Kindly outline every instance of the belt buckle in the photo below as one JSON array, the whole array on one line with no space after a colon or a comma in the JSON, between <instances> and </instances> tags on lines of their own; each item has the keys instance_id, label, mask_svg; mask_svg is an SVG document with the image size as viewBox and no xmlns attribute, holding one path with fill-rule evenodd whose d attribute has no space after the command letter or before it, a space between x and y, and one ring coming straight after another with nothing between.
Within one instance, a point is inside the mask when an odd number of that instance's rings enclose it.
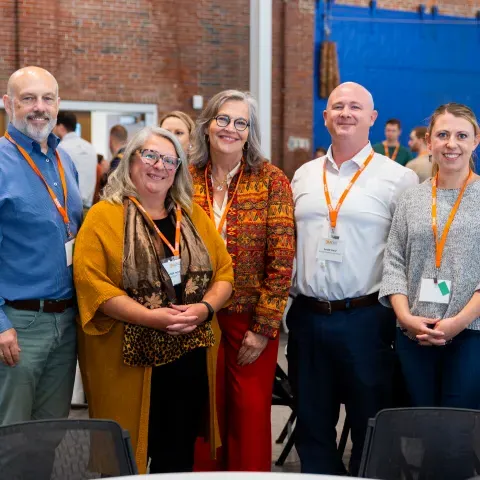
<instances>
[{"instance_id":1,"label":"belt buckle","mask_svg":"<svg viewBox=\"0 0 480 480\"><path fill-rule=\"evenodd\" d=\"M328 306L328 314L331 315L332 313L332 307L331 302L327 300L326 302Z\"/></svg>"}]
</instances>

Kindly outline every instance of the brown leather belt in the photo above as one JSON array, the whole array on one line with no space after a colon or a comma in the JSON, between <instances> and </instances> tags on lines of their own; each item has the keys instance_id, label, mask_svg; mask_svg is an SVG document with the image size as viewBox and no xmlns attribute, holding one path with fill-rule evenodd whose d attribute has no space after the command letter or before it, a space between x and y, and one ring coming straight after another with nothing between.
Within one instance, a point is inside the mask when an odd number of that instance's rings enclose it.
<instances>
[{"instance_id":1,"label":"brown leather belt","mask_svg":"<svg viewBox=\"0 0 480 480\"><path fill-rule=\"evenodd\" d=\"M68 299L62 300L44 300L43 308L43 312L48 313L63 313L67 309L75 306L76 304L75 300L72 298ZM35 299L30 300L14 300L16 301L5 300L5 304L13 308L18 310L39 311L41 310L41 300Z\"/></svg>"},{"instance_id":2,"label":"brown leather belt","mask_svg":"<svg viewBox=\"0 0 480 480\"><path fill-rule=\"evenodd\" d=\"M313 310L322 314L331 314L336 311L341 311L355 308L371 306L378 303L378 291L369 295L358 297L357 298L331 301L320 300L302 295L298 295L296 299L305 303Z\"/></svg>"}]
</instances>

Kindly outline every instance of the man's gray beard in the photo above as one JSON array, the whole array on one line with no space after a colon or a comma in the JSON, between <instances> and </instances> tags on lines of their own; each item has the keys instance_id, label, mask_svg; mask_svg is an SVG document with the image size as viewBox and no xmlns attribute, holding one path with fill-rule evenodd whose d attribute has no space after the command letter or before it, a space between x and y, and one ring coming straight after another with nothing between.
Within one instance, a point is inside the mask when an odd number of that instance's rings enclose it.
<instances>
[{"instance_id":1,"label":"man's gray beard","mask_svg":"<svg viewBox=\"0 0 480 480\"><path fill-rule=\"evenodd\" d=\"M23 119L16 119L14 113L11 122L14 127L27 136L39 143L41 143L45 141L53 130L56 125L56 118L51 118L46 126L41 129L36 128L27 122L26 117Z\"/></svg>"}]
</instances>

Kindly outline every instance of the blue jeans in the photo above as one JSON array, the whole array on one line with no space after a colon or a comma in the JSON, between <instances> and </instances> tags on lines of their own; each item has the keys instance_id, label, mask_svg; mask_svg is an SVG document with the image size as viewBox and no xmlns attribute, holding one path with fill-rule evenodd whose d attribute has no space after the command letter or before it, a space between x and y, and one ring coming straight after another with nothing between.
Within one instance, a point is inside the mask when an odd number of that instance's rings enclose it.
<instances>
[{"instance_id":1,"label":"blue jeans","mask_svg":"<svg viewBox=\"0 0 480 480\"><path fill-rule=\"evenodd\" d=\"M298 296L287 314L287 323L289 330L288 357L289 365L289 375L293 388L298 416L295 441L303 473L330 474L343 474L345 470L336 446L336 426L339 416L340 403L344 403L350 423L353 446L349 472L354 475L358 472L368 419L375 416L379 410L391 406L394 353L392 347L395 331L395 317L393 311L378 304L372 306L336 312L330 315L324 315L311 310L308 304Z\"/></svg>"},{"instance_id":2,"label":"blue jeans","mask_svg":"<svg viewBox=\"0 0 480 480\"><path fill-rule=\"evenodd\" d=\"M451 343L440 347L425 347L420 345L406 336L397 327L396 342L396 347L402 370L413 407L428 407L432 406L474 409L480 409L480 331L465 330L455 337Z\"/></svg>"},{"instance_id":3,"label":"blue jeans","mask_svg":"<svg viewBox=\"0 0 480 480\"><path fill-rule=\"evenodd\" d=\"M74 382L76 362L76 309L70 308L60 314L18 310L8 306L2 306L17 333L18 343L21 349L19 363L13 368L0 363L0 425L32 420L68 417Z\"/></svg>"}]
</instances>

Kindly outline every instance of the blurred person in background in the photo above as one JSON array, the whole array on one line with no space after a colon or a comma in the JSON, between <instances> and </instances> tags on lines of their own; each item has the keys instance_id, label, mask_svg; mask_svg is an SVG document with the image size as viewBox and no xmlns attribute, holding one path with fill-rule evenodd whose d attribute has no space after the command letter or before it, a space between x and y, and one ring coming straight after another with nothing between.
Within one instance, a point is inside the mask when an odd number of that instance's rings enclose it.
<instances>
[{"instance_id":1,"label":"blurred person in background","mask_svg":"<svg viewBox=\"0 0 480 480\"><path fill-rule=\"evenodd\" d=\"M190 151L192 147L191 142L195 126L194 122L189 115L181 111L171 111L162 116L159 122L159 126L169 131L177 136L186 154L188 159Z\"/></svg>"},{"instance_id":2,"label":"blurred person in background","mask_svg":"<svg viewBox=\"0 0 480 480\"><path fill-rule=\"evenodd\" d=\"M191 157L191 170L194 182L194 199L206 212L224 240L233 261L235 284L233 300L229 307L221 310L218 315L222 335L218 367L219 417L223 446L216 466L202 466L199 455L198 469L211 468L234 471L270 471L272 456L271 431L271 400L279 340L279 330L289 291L295 246L292 193L288 180L284 173L264 158L260 150L260 135L256 101L250 94L235 90L229 90L218 93L211 99L197 121Z\"/></svg>"},{"instance_id":3,"label":"blurred person in background","mask_svg":"<svg viewBox=\"0 0 480 480\"><path fill-rule=\"evenodd\" d=\"M128 132L126 128L122 125L119 124L112 127L110 131L109 138L109 148L112 155L109 172L113 172L116 168L121 160L124 152L128 137Z\"/></svg>"},{"instance_id":4,"label":"blurred person in background","mask_svg":"<svg viewBox=\"0 0 480 480\"><path fill-rule=\"evenodd\" d=\"M409 145L411 151L417 155L416 158L410 161L406 165L406 167L412 169L419 177L420 183L432 177L432 170L433 166L428 152L426 140L427 127L420 126L413 129L410 134Z\"/></svg>"},{"instance_id":5,"label":"blurred person in background","mask_svg":"<svg viewBox=\"0 0 480 480\"><path fill-rule=\"evenodd\" d=\"M96 183L97 156L93 145L76 134L77 120L75 113L64 111L60 111L57 117L57 124L53 132L61 139L59 147L70 155L77 169L79 178L79 186L82 198L84 209L87 210L92 206Z\"/></svg>"},{"instance_id":6,"label":"blurred person in background","mask_svg":"<svg viewBox=\"0 0 480 480\"><path fill-rule=\"evenodd\" d=\"M385 141L373 145L373 150L377 153L384 155L403 166L413 158L411 153L408 149L401 145L399 139L402 133L400 120L396 119L388 119L385 125Z\"/></svg>"}]
</instances>

